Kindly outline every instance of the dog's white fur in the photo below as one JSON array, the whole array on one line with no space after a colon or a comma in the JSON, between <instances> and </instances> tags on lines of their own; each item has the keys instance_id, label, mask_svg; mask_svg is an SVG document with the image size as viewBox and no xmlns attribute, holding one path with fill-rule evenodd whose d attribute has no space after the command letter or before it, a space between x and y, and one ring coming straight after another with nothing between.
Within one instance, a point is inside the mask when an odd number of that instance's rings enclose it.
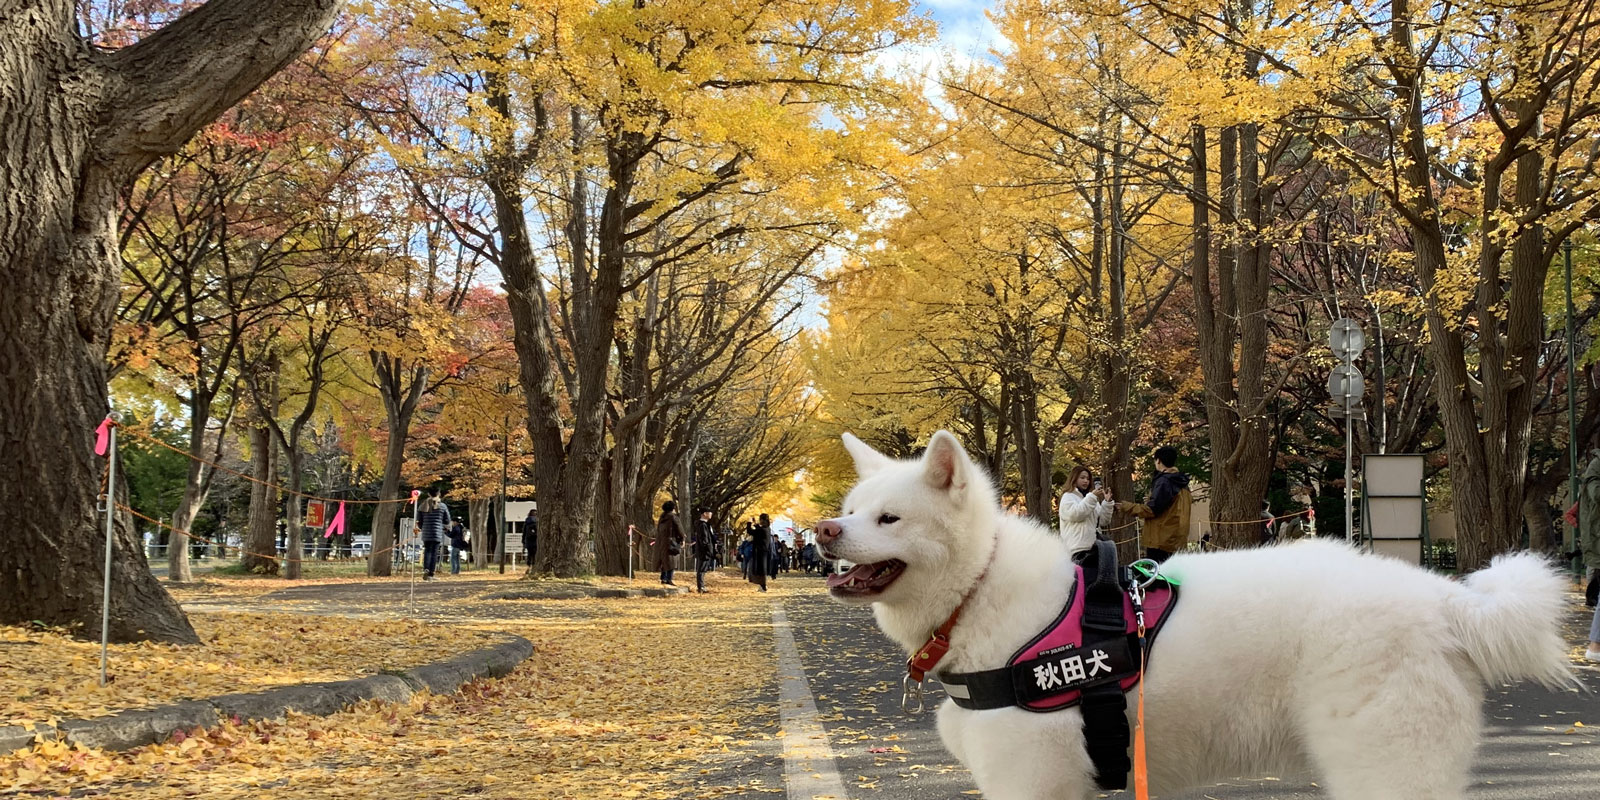
<instances>
[{"instance_id":1,"label":"dog's white fur","mask_svg":"<svg viewBox=\"0 0 1600 800\"><path fill-rule=\"evenodd\" d=\"M1145 681L1151 791L1158 796L1245 775L1316 775L1335 800L1460 800L1480 733L1480 705L1486 682L1532 679L1554 687L1573 685L1558 622L1564 607L1562 578L1533 555L1510 555L1460 582L1337 544L1308 541L1273 548L1173 557L1164 568L1182 578L1181 601L1161 631ZM846 433L860 479L845 501L839 538L826 546L832 556L859 563L899 559L908 565L899 579L871 601L879 627L908 653L921 645L973 588L939 670L968 671L998 667L1057 615L1073 585L1072 547L1040 524L1003 512L983 470L970 461L954 437L940 431L920 460L893 461ZM971 712L946 701L938 711L938 730L946 747L968 767L989 800L1078 800L1096 796L1077 709L1041 714L1012 708Z\"/></svg>"}]
</instances>

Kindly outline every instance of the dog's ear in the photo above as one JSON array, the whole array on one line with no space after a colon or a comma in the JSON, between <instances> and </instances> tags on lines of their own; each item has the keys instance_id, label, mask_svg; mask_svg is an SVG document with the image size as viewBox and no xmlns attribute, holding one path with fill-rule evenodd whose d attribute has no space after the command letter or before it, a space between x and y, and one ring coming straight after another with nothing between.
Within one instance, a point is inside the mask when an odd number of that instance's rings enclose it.
<instances>
[{"instance_id":1,"label":"dog's ear","mask_svg":"<svg viewBox=\"0 0 1600 800\"><path fill-rule=\"evenodd\" d=\"M963 448L955 436L946 431L942 430L934 434L923 457L924 480L935 489L946 491L958 491L965 488L968 482L968 471L971 467L970 462Z\"/></svg>"},{"instance_id":2,"label":"dog's ear","mask_svg":"<svg viewBox=\"0 0 1600 800\"><path fill-rule=\"evenodd\" d=\"M859 479L864 479L893 463L892 460L880 453L864 442L850 433L846 432L841 436L844 446L853 459Z\"/></svg>"}]
</instances>

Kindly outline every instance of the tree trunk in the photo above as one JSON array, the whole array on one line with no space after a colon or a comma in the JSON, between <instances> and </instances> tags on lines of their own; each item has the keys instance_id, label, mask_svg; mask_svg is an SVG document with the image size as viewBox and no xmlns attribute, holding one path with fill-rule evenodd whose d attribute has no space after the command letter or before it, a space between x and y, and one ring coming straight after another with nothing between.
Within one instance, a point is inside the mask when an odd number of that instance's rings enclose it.
<instances>
[{"instance_id":1,"label":"tree trunk","mask_svg":"<svg viewBox=\"0 0 1600 800\"><path fill-rule=\"evenodd\" d=\"M191 385L191 394L188 400L189 413L189 426L188 461L184 493L174 514L172 527L180 540L168 549L169 582L183 584L193 582L190 564L191 540L189 534L208 493L212 470L202 462L207 455L205 435L209 422L212 399L198 380Z\"/></svg>"},{"instance_id":2,"label":"tree trunk","mask_svg":"<svg viewBox=\"0 0 1600 800\"><path fill-rule=\"evenodd\" d=\"M490 508L493 501L489 498L474 498L468 500L468 526L471 532L471 556L473 565L480 570L489 565L489 550L490 532L492 525Z\"/></svg>"},{"instance_id":3,"label":"tree trunk","mask_svg":"<svg viewBox=\"0 0 1600 800\"><path fill-rule=\"evenodd\" d=\"M407 367L396 357L370 349L367 356L373 368L379 394L384 404L388 429L383 478L378 505L375 509L372 534L372 554L368 562L368 575L377 577L392 575L392 556L400 507L401 475L405 461L405 449L415 411L426 388L428 369L420 366Z\"/></svg>"},{"instance_id":4,"label":"tree trunk","mask_svg":"<svg viewBox=\"0 0 1600 800\"><path fill-rule=\"evenodd\" d=\"M177 150L191 135L300 53L329 26L339 3L335 0L213 0L134 45L109 53L97 52L76 35L75 4L69 0L32 0L0 12L0 155L0 259L8 298L0 309L0 337L9 351L0 375L0 503L10 508L48 508L49 514L20 514L9 533L12 546L0 549L0 622L42 621L87 632L100 622L103 533L95 521L102 467L85 442L108 410L105 356L120 284L115 217L118 190L154 159ZM198 641L182 613L150 574L133 529L123 525L114 540L110 635L117 640Z\"/></svg>"},{"instance_id":5,"label":"tree trunk","mask_svg":"<svg viewBox=\"0 0 1600 800\"><path fill-rule=\"evenodd\" d=\"M398 501L401 495L400 479L403 466L406 434L403 430L409 427L410 416L406 416L403 422L395 420L391 414L382 485L379 494L380 503L375 506L371 534L372 551L368 561L367 575L377 577L386 577L392 575L393 563L393 550L395 546L398 521L402 506Z\"/></svg>"},{"instance_id":6,"label":"tree trunk","mask_svg":"<svg viewBox=\"0 0 1600 800\"><path fill-rule=\"evenodd\" d=\"M247 537L241 562L246 571L257 574L274 575L279 574L279 564L276 555L276 526L279 504L279 491L268 484L276 484L277 450L275 441L270 430L263 426L251 427L251 468L252 480Z\"/></svg>"},{"instance_id":7,"label":"tree trunk","mask_svg":"<svg viewBox=\"0 0 1600 800\"><path fill-rule=\"evenodd\" d=\"M579 329L573 346L573 396L564 398L558 385L559 367L548 301L528 235L524 205L521 162L514 142L500 141L495 144L489 178L502 244L500 270L506 280L521 382L528 405L528 429L534 452L534 485L541 508L541 544L535 569L568 578L590 571L586 545L593 531L595 501L605 441L605 410L611 343L621 294L623 233L623 208L637 162L630 162L608 189L600 227L601 255L597 275L591 273L586 191L588 177L575 167L567 238L574 254L571 269ZM489 105L510 120L509 92L501 75L489 75ZM571 410L570 425L562 424L563 398Z\"/></svg>"},{"instance_id":8,"label":"tree trunk","mask_svg":"<svg viewBox=\"0 0 1600 800\"><path fill-rule=\"evenodd\" d=\"M624 576L628 574L629 560L631 556L628 531L629 518L626 510L630 493L624 485L626 468L622 463L625 459L618 453L623 447L616 445L602 472L603 476L602 498L597 515L596 550L596 574L612 576Z\"/></svg>"},{"instance_id":9,"label":"tree trunk","mask_svg":"<svg viewBox=\"0 0 1600 800\"><path fill-rule=\"evenodd\" d=\"M1554 522L1557 512L1551 506L1552 491L1542 486L1530 492L1522 504L1521 513L1528 532L1528 547L1533 550L1549 553L1558 553L1562 552L1563 532Z\"/></svg>"},{"instance_id":10,"label":"tree trunk","mask_svg":"<svg viewBox=\"0 0 1600 800\"><path fill-rule=\"evenodd\" d=\"M303 455L292 447L286 451L290 476L286 518L287 526L287 534L284 577L290 580L297 580L303 578L303 548L304 534L303 527L305 498L301 498Z\"/></svg>"},{"instance_id":11,"label":"tree trunk","mask_svg":"<svg viewBox=\"0 0 1600 800\"><path fill-rule=\"evenodd\" d=\"M1237 381L1232 391L1234 407L1222 413L1238 426L1232 450L1224 452L1213 451L1213 474L1216 483L1211 506L1212 519L1228 523L1251 522L1259 519L1275 462L1271 438L1269 383L1265 365L1269 348L1266 308L1271 269L1271 247L1264 237L1267 227L1266 210L1271 204L1271 189L1261 182L1258 130L1253 122L1239 126L1234 141L1236 147L1237 195L1241 219L1229 235L1234 284L1233 323L1238 329L1238 351L1230 367ZM1214 533L1222 546L1237 547L1260 543L1259 526L1251 524L1225 524Z\"/></svg>"},{"instance_id":12,"label":"tree trunk","mask_svg":"<svg viewBox=\"0 0 1600 800\"><path fill-rule=\"evenodd\" d=\"M1515 220L1538 205L1545 162L1539 148L1526 141L1503 141L1498 156L1484 164L1481 193L1479 287L1473 305L1479 328L1478 351L1471 360L1482 380L1476 397L1464 332L1441 307L1435 291L1439 273L1447 268L1447 248L1429 167L1432 162L1425 132L1428 116L1421 69L1417 64L1408 1L1396 0L1390 34L1395 49L1408 57L1391 70L1404 117L1396 146L1406 154L1400 176L1409 192L1396 206L1410 224L1415 250L1414 264L1425 301L1430 367L1439 373L1435 385L1444 429L1457 519L1473 521L1458 533L1458 564L1463 572L1486 567L1493 555L1520 547L1529 436L1543 322L1543 290L1549 263L1543 256L1545 231L1536 221L1508 232L1499 229L1502 219ZM1537 119L1538 110L1521 106L1526 100L1516 100L1515 119ZM1510 202L1502 183L1507 167L1515 168ZM1501 274L1509 238L1510 275Z\"/></svg>"},{"instance_id":13,"label":"tree trunk","mask_svg":"<svg viewBox=\"0 0 1600 800\"><path fill-rule=\"evenodd\" d=\"M174 513L171 525L174 535L167 552L169 573L168 582L176 584L185 584L193 582L190 560L190 551L192 544L189 533L204 501L200 488L202 465L197 461L191 459L188 466L185 490Z\"/></svg>"}]
</instances>

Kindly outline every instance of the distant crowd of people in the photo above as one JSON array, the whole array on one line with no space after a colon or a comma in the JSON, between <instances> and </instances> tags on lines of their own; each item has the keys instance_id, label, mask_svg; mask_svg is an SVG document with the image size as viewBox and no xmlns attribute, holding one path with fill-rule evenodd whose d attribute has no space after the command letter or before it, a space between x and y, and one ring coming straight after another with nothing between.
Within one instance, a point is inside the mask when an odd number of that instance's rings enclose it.
<instances>
[{"instance_id":1,"label":"distant crowd of people","mask_svg":"<svg viewBox=\"0 0 1600 800\"><path fill-rule=\"evenodd\" d=\"M433 581L443 559L448 556L451 574L459 574L464 553L470 559L471 535L460 519L453 517L441 493L436 492L420 499L415 523L422 547L423 581ZM526 565L534 563L537 554L538 536L537 509L530 509L523 521L521 537ZM494 547L494 532L489 531L489 546Z\"/></svg>"},{"instance_id":2,"label":"distant crowd of people","mask_svg":"<svg viewBox=\"0 0 1600 800\"><path fill-rule=\"evenodd\" d=\"M803 534L792 532L789 541L773 531L770 515L762 512L757 518L745 521L738 535L738 544L733 546L734 557L742 576L761 591L767 591L767 582L789 571L824 574L828 567L815 543L806 541ZM687 544L696 575L696 591L705 592L704 574L720 568L724 563L723 541L735 532L727 529L717 530L711 510L703 508L696 509L692 529L687 535L681 530L675 501L662 503L653 536L648 543L654 566L663 585L673 585L678 558Z\"/></svg>"}]
</instances>

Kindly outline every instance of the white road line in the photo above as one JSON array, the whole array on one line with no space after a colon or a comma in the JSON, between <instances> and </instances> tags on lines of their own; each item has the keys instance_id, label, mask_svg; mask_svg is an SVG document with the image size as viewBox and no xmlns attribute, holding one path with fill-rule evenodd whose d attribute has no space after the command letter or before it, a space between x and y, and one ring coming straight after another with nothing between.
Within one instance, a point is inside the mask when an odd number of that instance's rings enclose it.
<instances>
[{"instance_id":1,"label":"white road line","mask_svg":"<svg viewBox=\"0 0 1600 800\"><path fill-rule=\"evenodd\" d=\"M837 769L834 755L822 723L784 610L781 605L775 604L772 611L775 643L778 659L779 701L783 749L785 787L788 800L847 800L849 796Z\"/></svg>"}]
</instances>

